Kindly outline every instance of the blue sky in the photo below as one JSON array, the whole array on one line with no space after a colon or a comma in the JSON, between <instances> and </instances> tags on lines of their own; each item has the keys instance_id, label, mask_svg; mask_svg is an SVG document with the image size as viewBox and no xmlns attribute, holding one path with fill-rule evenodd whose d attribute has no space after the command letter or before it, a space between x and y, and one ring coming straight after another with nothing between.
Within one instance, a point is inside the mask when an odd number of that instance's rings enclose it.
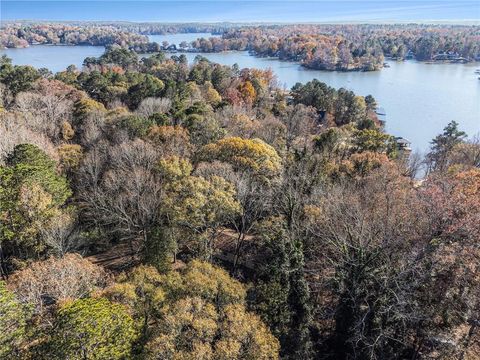
<instances>
[{"instance_id":1,"label":"blue sky","mask_svg":"<svg viewBox=\"0 0 480 360\"><path fill-rule=\"evenodd\" d=\"M44 20L112 20L135 21L184 22L219 22L223 21L238 22L355 22L438 21L444 20L449 21L472 20L480 21L480 0L448 0L422 0L418 1L400 0L342 0L338 1L326 0L297 1L283 0L258 1L216 0L185 1L181 0L133 1L126 0L112 1L99 0L93 1L47 1L1 0L1 20L21 19Z\"/></svg>"}]
</instances>

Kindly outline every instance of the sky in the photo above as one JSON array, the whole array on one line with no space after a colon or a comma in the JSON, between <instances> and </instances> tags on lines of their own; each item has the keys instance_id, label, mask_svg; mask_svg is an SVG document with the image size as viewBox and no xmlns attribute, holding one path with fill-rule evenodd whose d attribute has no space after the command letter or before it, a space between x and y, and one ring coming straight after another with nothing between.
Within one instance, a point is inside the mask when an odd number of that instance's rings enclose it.
<instances>
[{"instance_id":1,"label":"sky","mask_svg":"<svg viewBox=\"0 0 480 360\"><path fill-rule=\"evenodd\" d=\"M93 1L78 1L74 0L52 1L0 0L1 20L63 20L67 21L78 20L172 22L340 22L411 22L429 21L454 22L475 21L480 23L480 0L421 0L417 1L407 0L320 0L300 1L280 0L258 1L219 0L215 1L202 0L196 1L171 0L139 1L122 0L112 1L97 0Z\"/></svg>"}]
</instances>

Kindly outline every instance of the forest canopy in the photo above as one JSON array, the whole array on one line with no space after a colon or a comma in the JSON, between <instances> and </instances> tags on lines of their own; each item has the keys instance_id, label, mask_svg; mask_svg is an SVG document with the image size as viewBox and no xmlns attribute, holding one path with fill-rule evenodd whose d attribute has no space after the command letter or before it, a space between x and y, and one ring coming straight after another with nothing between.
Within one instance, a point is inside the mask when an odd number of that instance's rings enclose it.
<instances>
[{"instance_id":1,"label":"forest canopy","mask_svg":"<svg viewBox=\"0 0 480 360\"><path fill-rule=\"evenodd\" d=\"M385 130L375 114L376 100L342 88L335 89L317 80L281 90L271 70L247 69L213 63L200 55L190 64L184 55L159 53L145 59L123 46L110 46L100 58L86 58L82 70L72 66L55 74L13 64L6 56L0 59L0 343L0 357L11 359L462 359L475 359L479 353L480 265L480 144L478 136L468 137L454 120L433 140L428 155L421 159Z\"/></svg>"}]
</instances>

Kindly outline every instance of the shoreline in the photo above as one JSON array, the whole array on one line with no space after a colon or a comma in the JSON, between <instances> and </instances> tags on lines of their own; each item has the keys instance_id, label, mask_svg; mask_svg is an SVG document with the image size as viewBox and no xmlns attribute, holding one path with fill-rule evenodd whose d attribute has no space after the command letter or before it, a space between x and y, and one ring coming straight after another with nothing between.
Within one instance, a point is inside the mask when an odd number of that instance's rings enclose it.
<instances>
[{"instance_id":1,"label":"shoreline","mask_svg":"<svg viewBox=\"0 0 480 360\"><path fill-rule=\"evenodd\" d=\"M383 68L387 68L383 64L376 69L370 70L362 68L353 68L349 69L339 68L332 69L312 67L306 64L301 61L293 59L281 59L280 57L259 55L249 49L241 50L208 51L207 52L195 49L178 49L176 50L165 50L149 52L136 52L137 55L148 55L163 52L167 54L186 53L192 53L201 55L206 54L239 53L246 52L251 56L258 58L277 60L284 62L297 63L303 67L310 70L333 72L366 72L379 71ZM418 60L413 58L411 59L396 59L386 55L384 59L397 62L414 61L426 64L473 64L480 63L480 60L468 60L466 61L453 59L439 60ZM1 47L0 50L28 49L29 48L38 46L59 47L105 47L109 46L117 44L101 44L97 45L91 44L69 44L61 43L57 44L47 43L37 43L33 44L28 44L27 46L15 47ZM192 33L184 33L188 35Z\"/></svg>"}]
</instances>

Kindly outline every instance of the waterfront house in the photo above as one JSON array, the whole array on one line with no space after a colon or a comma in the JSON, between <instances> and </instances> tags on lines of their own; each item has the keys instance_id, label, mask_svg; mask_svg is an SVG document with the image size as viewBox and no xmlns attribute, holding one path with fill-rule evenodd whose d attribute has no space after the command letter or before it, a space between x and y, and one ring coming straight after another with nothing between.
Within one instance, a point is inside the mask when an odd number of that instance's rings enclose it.
<instances>
[{"instance_id":1,"label":"waterfront house","mask_svg":"<svg viewBox=\"0 0 480 360\"><path fill-rule=\"evenodd\" d=\"M411 142L406 139L402 137L395 137L395 139L397 146L397 150L400 152L408 153L411 152Z\"/></svg>"}]
</instances>

